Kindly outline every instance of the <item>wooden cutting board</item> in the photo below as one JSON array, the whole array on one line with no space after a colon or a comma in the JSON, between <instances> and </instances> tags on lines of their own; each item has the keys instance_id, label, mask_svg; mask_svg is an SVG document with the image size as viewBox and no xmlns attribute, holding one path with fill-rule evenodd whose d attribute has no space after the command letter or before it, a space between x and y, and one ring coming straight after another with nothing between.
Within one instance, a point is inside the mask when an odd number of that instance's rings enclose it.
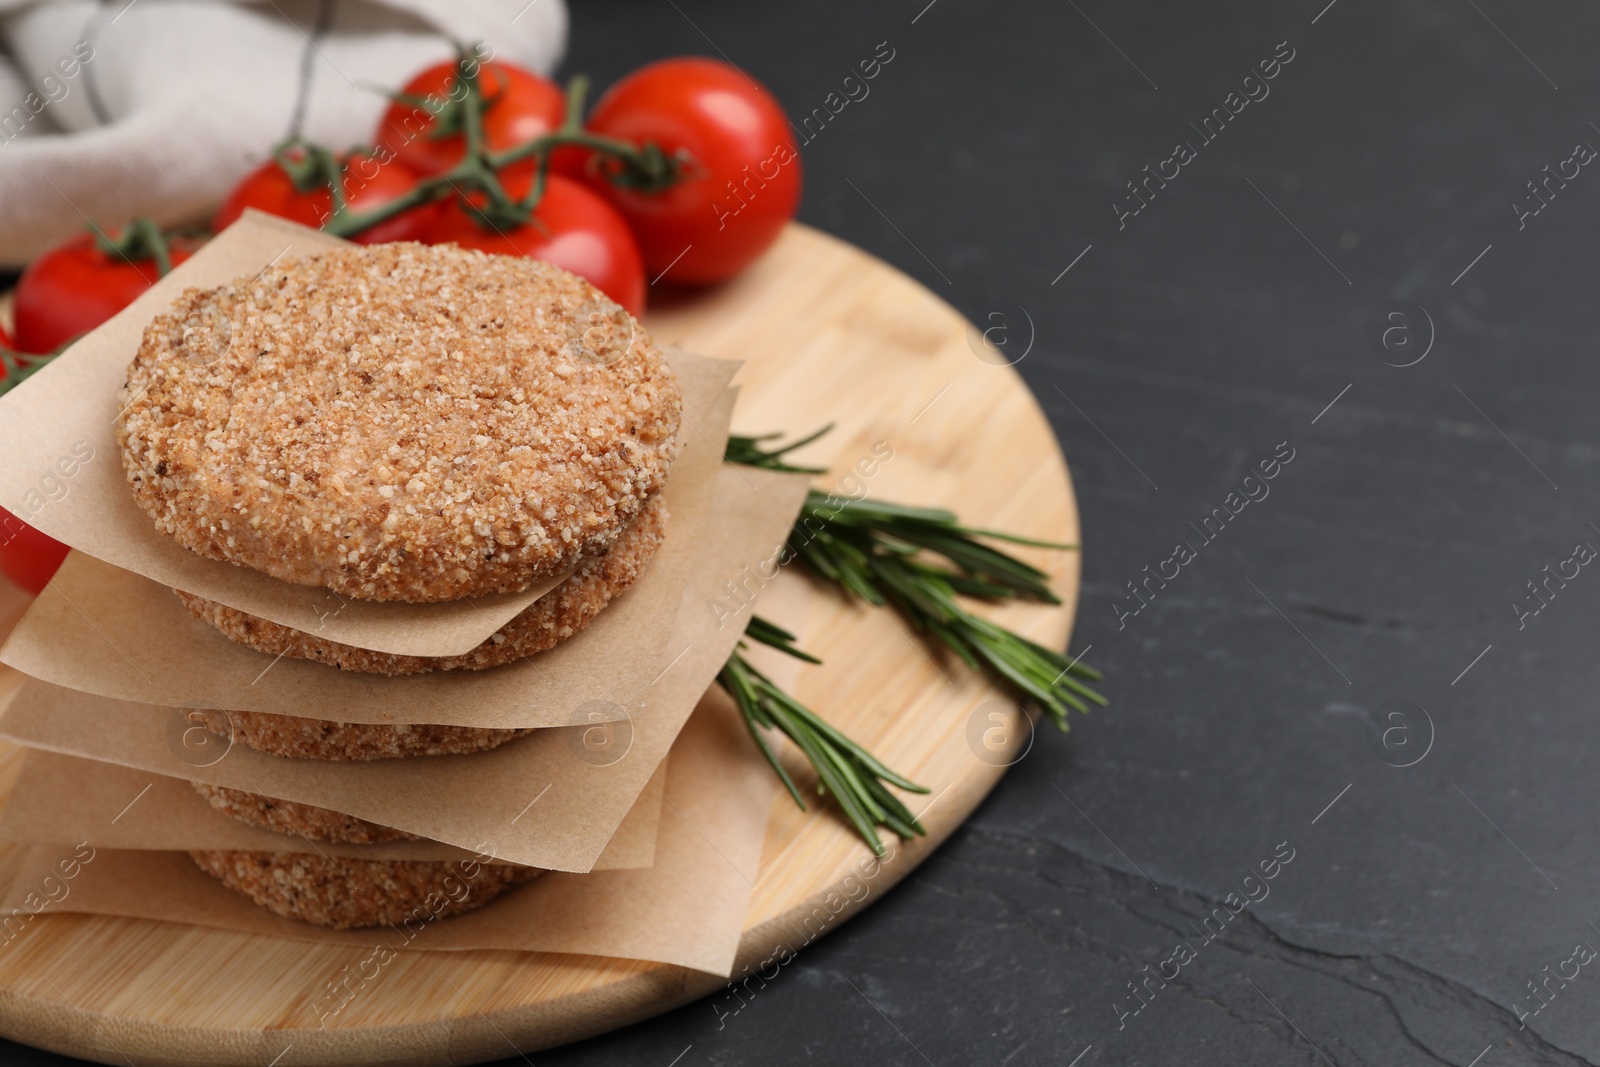
<instances>
[{"instance_id":1,"label":"wooden cutting board","mask_svg":"<svg viewBox=\"0 0 1600 1067\"><path fill-rule=\"evenodd\" d=\"M0 1033L15 1040L106 1063L213 1064L464 1064L498 1059L610 1030L711 994L707 1019L740 1005L719 978L670 966L606 958L490 951L402 954L324 1029L309 1005L330 976L359 961L365 950L292 942L140 920L45 913L0 951ZM968 523L1077 543L1078 515L1068 472L1045 416L1018 375L984 347L960 315L931 292L868 254L808 227L793 225L763 261L720 290L659 300L646 321L656 338L713 356L746 359L735 432L805 432L831 421L837 429L800 457L832 464L817 486L838 491L855 461L891 447L894 456L861 482L874 498L954 508ZM793 951L831 932L909 873L967 817L1030 739L1030 723L996 688L912 636L900 618L823 592L814 601L805 644L826 662L803 673L797 696L893 766L934 791L911 800L929 833L878 864L826 801L801 814L781 789L776 796L735 977L758 972L782 945ZM1079 584L1078 553L1025 550L1021 553L1050 571L1063 607L1009 603L990 614L1049 647L1063 647L1070 633ZM1030 343L1031 324L996 321L1013 359ZM14 779L19 753L0 745L0 794ZM16 854L0 845L0 878L10 878ZM0 596L0 620L15 604Z\"/></svg>"}]
</instances>

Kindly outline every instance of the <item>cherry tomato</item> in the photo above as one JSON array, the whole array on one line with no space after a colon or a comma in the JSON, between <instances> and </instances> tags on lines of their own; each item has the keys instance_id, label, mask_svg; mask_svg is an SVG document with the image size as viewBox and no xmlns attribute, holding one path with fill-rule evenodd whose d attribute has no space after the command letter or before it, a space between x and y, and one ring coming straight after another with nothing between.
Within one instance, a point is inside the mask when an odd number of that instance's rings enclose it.
<instances>
[{"instance_id":1,"label":"cherry tomato","mask_svg":"<svg viewBox=\"0 0 1600 1067\"><path fill-rule=\"evenodd\" d=\"M502 232L483 227L455 200L444 203L425 239L431 243L452 243L489 252L544 260L587 279L636 318L642 315L646 301L646 282L639 248L625 221L604 199L580 183L553 173L531 223ZM532 177L524 172L501 174L507 193L515 199L527 195Z\"/></svg>"},{"instance_id":2,"label":"cherry tomato","mask_svg":"<svg viewBox=\"0 0 1600 1067\"><path fill-rule=\"evenodd\" d=\"M15 344L24 353L47 353L102 324L133 301L158 279L158 267L153 259L128 261L116 253L106 254L97 247L92 234L83 234L45 252L25 269L14 292ZM193 242L172 242L171 261L175 267L195 251Z\"/></svg>"},{"instance_id":3,"label":"cherry tomato","mask_svg":"<svg viewBox=\"0 0 1600 1067\"><path fill-rule=\"evenodd\" d=\"M604 177L604 161L594 160L586 169L586 180L616 205L637 235L648 273L681 284L705 284L723 280L743 269L774 242L797 209L802 185L801 163L786 116L775 99L734 66L705 58L687 57L664 60L645 66L611 87L599 100L586 126L593 132L638 143L653 142L670 155L684 149L695 159L683 182L654 194L618 187Z\"/></svg>"},{"instance_id":4,"label":"cherry tomato","mask_svg":"<svg viewBox=\"0 0 1600 1067\"><path fill-rule=\"evenodd\" d=\"M68 552L68 546L54 540L27 525L10 512L0 508L0 573L23 589L35 595L40 593L58 568Z\"/></svg>"},{"instance_id":5,"label":"cherry tomato","mask_svg":"<svg viewBox=\"0 0 1600 1067\"><path fill-rule=\"evenodd\" d=\"M238 219L248 207L315 228L325 225L333 209L332 194L324 183L302 192L296 188L290 175L276 159L269 159L242 179L223 203L212 224L218 233ZM417 174L396 159L382 164L371 154L353 153L343 159L344 169L343 189L348 210L358 212L376 208L409 192L417 181ZM418 239L431 214L427 206L418 206L351 238L359 243L369 244ZM303 157L303 151L291 149L297 158Z\"/></svg>"},{"instance_id":6,"label":"cherry tomato","mask_svg":"<svg viewBox=\"0 0 1600 1067\"><path fill-rule=\"evenodd\" d=\"M561 89L543 76L515 65L497 61L482 64L477 81L487 102L483 123L486 146L493 151L503 151L560 127L565 116L565 96ZM424 108L397 101L386 110L373 139L390 150L398 160L422 176L444 172L460 161L465 151L465 135L459 132L438 135L439 119ZM424 69L402 88L403 95L434 100L446 105L446 122L459 121L457 79L457 65L453 60ZM514 169L532 171L534 163L530 160L518 164Z\"/></svg>"}]
</instances>

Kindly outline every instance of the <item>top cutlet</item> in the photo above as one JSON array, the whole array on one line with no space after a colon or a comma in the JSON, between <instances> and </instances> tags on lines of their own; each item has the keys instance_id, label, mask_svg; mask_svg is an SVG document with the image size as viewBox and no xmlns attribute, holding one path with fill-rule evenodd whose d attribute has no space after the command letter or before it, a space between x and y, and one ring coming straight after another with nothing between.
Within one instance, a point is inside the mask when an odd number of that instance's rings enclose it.
<instances>
[{"instance_id":1,"label":"top cutlet","mask_svg":"<svg viewBox=\"0 0 1600 1067\"><path fill-rule=\"evenodd\" d=\"M162 531L195 552L359 599L425 602L520 590L563 573L581 556L610 544L663 485L676 450L682 403L675 377L641 326L589 283L547 263L444 246L403 243L342 248L288 260L214 290L189 290L147 327L125 382L118 439L135 498Z\"/></svg>"}]
</instances>

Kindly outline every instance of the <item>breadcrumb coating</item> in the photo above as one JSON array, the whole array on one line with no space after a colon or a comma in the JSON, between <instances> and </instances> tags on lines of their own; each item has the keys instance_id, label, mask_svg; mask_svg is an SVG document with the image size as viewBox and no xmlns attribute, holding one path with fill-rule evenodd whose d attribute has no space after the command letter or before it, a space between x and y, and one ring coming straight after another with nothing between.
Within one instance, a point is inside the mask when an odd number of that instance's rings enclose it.
<instances>
[{"instance_id":1,"label":"breadcrumb coating","mask_svg":"<svg viewBox=\"0 0 1600 1067\"><path fill-rule=\"evenodd\" d=\"M236 851L190 851L190 855L199 867L228 887L278 915L316 925L342 929L380 925L415 928L430 921L481 907L509 888L539 876L541 869L470 861L379 861L324 857L316 854Z\"/></svg>"},{"instance_id":2,"label":"breadcrumb coating","mask_svg":"<svg viewBox=\"0 0 1600 1067\"><path fill-rule=\"evenodd\" d=\"M347 723L260 712L198 709L207 730L262 752L280 756L340 762L471 753L490 750L526 734L530 729L494 729L432 724L379 724Z\"/></svg>"},{"instance_id":3,"label":"breadcrumb coating","mask_svg":"<svg viewBox=\"0 0 1600 1067\"><path fill-rule=\"evenodd\" d=\"M273 798L241 790L192 781L190 785L216 809L239 821L300 838L322 841L361 844L420 839L417 835L321 807Z\"/></svg>"},{"instance_id":4,"label":"breadcrumb coating","mask_svg":"<svg viewBox=\"0 0 1600 1067\"><path fill-rule=\"evenodd\" d=\"M587 556L565 581L541 597L474 650L458 657L424 657L390 654L343 644L277 624L186 592L174 590L189 611L236 642L273 656L283 655L326 663L351 671L399 675L437 670L484 669L508 663L547 649L583 629L615 598L635 582L664 539L668 515L662 495L657 494L616 542L607 549ZM262 715L261 720L292 718L288 716Z\"/></svg>"},{"instance_id":5,"label":"breadcrumb coating","mask_svg":"<svg viewBox=\"0 0 1600 1067\"><path fill-rule=\"evenodd\" d=\"M334 249L287 260L213 290L189 290L147 327L125 382L118 432L126 472L136 499L161 531L201 555L250 567L287 581L369 600L428 602L523 590L611 543L666 481L677 445L682 399L673 373L641 327L589 283L544 262L440 246L399 243Z\"/></svg>"}]
</instances>

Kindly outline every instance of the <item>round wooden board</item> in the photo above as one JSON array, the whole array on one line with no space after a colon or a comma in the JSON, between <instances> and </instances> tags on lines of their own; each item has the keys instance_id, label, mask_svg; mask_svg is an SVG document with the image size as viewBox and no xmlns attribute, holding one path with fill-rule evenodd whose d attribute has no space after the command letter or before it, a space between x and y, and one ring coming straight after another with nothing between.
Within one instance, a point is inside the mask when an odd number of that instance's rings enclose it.
<instances>
[{"instance_id":1,"label":"round wooden board","mask_svg":"<svg viewBox=\"0 0 1600 1067\"><path fill-rule=\"evenodd\" d=\"M629 1024L717 991L723 980L677 967L607 958L490 951L404 953L323 1029L309 1006L318 989L365 952L140 920L46 913L0 952L0 1032L15 1040L106 1063L201 1064L466 1064L549 1047ZM1017 374L977 358L962 316L920 285L865 253L817 231L795 224L762 262L715 292L659 302L646 321L657 339L715 356L746 359L735 430L804 432L831 421L837 429L800 456L832 465L817 485L837 490L848 469L883 441L895 455L864 483L874 498L952 507L973 524L1077 543L1078 517L1068 472L1045 416ZM781 790L776 795L735 978L834 929L903 878L965 819L1004 772L1001 759L979 760L968 737L995 728L990 712L1002 711L1012 752L1029 742L1031 724L1001 693L963 665L934 655L897 617L824 593L815 597L805 644L826 662L803 672L797 695L897 769L932 788L929 798L911 798L929 832L878 864L827 803L801 814ZM1079 554L1028 550L1022 553L1051 572L1064 606L1005 604L992 617L1050 647L1065 646L1078 592ZM13 749L0 753L0 791L9 788L18 760ZM708 1017L738 1008L738 999L725 993L707 1004ZM10 878L16 855L0 849L0 878Z\"/></svg>"}]
</instances>

